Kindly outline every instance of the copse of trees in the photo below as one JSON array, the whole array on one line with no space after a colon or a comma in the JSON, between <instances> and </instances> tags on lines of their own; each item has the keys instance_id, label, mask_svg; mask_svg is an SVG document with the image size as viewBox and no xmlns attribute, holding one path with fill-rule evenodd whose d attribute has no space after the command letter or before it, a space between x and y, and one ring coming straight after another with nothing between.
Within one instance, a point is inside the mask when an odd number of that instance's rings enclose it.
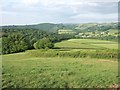
<instances>
[{"instance_id":1,"label":"copse of trees","mask_svg":"<svg viewBox=\"0 0 120 90\"><path fill-rule=\"evenodd\" d=\"M34 48L37 49L50 49L54 47L54 45L52 41L48 38L44 38L39 40L35 43L34 44Z\"/></svg>"},{"instance_id":2,"label":"copse of trees","mask_svg":"<svg viewBox=\"0 0 120 90\"><path fill-rule=\"evenodd\" d=\"M27 43L26 43L25 39L24 39L22 34L18 33L15 33L11 34L11 35L7 37L3 37L2 40L2 53L5 54L18 52L25 51L27 49L28 49Z\"/></svg>"},{"instance_id":3,"label":"copse of trees","mask_svg":"<svg viewBox=\"0 0 120 90\"><path fill-rule=\"evenodd\" d=\"M26 28L22 29L16 28L17 29L13 28L11 28L7 27L9 28L4 28L2 29L2 33L3 33L6 35L2 35L2 54L6 54L13 53L21 52L27 50L28 50L32 49L37 48L35 49L40 48L36 46L39 44L41 45L40 42L43 42L41 43L46 45L41 46L44 48L42 49L47 48L53 48L54 44L53 46L53 43L60 42L60 41L70 39L74 37L71 35L59 35L56 33L46 32L41 30L35 29L30 29ZM36 47L34 47L34 43L38 43L35 45Z\"/></svg>"}]
</instances>

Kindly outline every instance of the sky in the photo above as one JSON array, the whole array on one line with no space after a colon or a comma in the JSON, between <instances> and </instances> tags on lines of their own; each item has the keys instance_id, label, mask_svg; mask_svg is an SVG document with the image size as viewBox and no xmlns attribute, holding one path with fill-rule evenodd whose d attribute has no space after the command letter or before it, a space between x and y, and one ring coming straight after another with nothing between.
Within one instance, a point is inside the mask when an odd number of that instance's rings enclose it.
<instances>
[{"instance_id":1,"label":"sky","mask_svg":"<svg viewBox=\"0 0 120 90\"><path fill-rule=\"evenodd\" d=\"M118 0L99 0L101 1L95 0L2 0L0 3L0 13L2 20L1 25L20 25L44 23L86 23L103 22L117 22L118 20Z\"/></svg>"}]
</instances>

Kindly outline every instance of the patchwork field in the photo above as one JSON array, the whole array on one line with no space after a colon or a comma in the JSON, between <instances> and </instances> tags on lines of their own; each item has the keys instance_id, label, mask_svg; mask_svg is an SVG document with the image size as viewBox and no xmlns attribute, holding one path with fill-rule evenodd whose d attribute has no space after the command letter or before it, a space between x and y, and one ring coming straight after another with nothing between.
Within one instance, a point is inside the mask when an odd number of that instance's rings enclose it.
<instances>
[{"instance_id":1,"label":"patchwork field","mask_svg":"<svg viewBox=\"0 0 120 90\"><path fill-rule=\"evenodd\" d=\"M109 41L102 40L88 39L71 39L69 40L63 41L55 44L56 47L67 49L67 48L72 49L117 49L118 47L118 46L117 42Z\"/></svg>"}]
</instances>

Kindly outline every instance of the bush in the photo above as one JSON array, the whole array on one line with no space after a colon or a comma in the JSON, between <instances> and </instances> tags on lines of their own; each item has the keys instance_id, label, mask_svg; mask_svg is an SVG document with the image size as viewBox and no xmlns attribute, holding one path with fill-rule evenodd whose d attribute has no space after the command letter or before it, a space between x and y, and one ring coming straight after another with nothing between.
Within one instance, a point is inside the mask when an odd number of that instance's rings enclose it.
<instances>
[{"instance_id":1,"label":"bush","mask_svg":"<svg viewBox=\"0 0 120 90\"><path fill-rule=\"evenodd\" d=\"M34 44L34 48L37 49L50 49L54 47L54 43L53 45L52 41L49 40L51 39L45 38L39 40L35 43Z\"/></svg>"}]
</instances>

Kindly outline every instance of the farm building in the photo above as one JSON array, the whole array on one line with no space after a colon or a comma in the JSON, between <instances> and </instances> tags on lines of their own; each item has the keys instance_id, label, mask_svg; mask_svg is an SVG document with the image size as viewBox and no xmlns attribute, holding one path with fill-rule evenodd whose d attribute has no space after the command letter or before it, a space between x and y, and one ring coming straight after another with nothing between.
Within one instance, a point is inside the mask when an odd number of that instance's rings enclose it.
<instances>
[{"instance_id":1,"label":"farm building","mask_svg":"<svg viewBox=\"0 0 120 90\"><path fill-rule=\"evenodd\" d=\"M74 34L77 33L71 30L68 30L60 29L59 31L58 29L58 34Z\"/></svg>"}]
</instances>

